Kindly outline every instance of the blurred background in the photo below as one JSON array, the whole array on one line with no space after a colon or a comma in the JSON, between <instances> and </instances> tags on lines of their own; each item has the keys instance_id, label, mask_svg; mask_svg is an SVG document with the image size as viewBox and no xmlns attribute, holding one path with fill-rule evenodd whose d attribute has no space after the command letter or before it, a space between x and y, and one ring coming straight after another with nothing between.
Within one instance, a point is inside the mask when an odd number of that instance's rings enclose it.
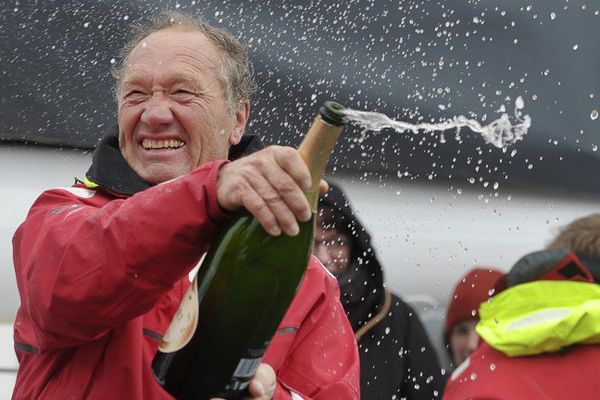
<instances>
[{"instance_id":1,"label":"blurred background","mask_svg":"<svg viewBox=\"0 0 600 400\"><path fill-rule=\"evenodd\" d=\"M54 0L21 2L1 0L0 15L0 191L0 294L1 343L0 354L0 387L12 387L16 365L12 348L12 320L19 303L12 263L11 237L35 198L43 189L71 185L75 177L82 178L91 160L91 152L103 133L117 122L111 71L131 25L145 20L159 10L170 9L193 12L241 37L248 44L260 90L253 104L249 132L261 134L267 143L297 145L322 101L334 99L351 108L385 113L392 118L413 123L443 121L463 114L485 125L506 112L514 123L514 104L519 95L524 101L523 112L532 118L532 126L523 140L507 148L494 148L470 130L427 133L364 132L358 127L347 128L330 164L328 178L343 185L365 226L371 231L386 274L387 286L416 307L443 359L445 355L440 340L446 304L456 280L473 266L491 266L507 271L523 254L542 248L559 228L575 218L598 211L600 157L597 150L600 141L598 113L600 109L600 3L581 0L344 1L322 0L246 1Z\"/></svg>"}]
</instances>

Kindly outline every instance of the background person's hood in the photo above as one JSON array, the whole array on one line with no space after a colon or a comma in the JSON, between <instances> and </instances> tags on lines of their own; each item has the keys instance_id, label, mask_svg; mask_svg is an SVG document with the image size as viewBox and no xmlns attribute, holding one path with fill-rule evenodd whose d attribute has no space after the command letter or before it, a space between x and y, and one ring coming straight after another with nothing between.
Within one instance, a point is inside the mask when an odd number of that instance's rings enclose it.
<instances>
[{"instance_id":1,"label":"background person's hood","mask_svg":"<svg viewBox=\"0 0 600 400\"><path fill-rule=\"evenodd\" d=\"M330 189L320 200L320 205L328 205L342 215L352 236L352 247L350 264L347 271L338 277L341 293L341 300L355 332L379 311L383 305L385 289L383 271L371 243L371 237L355 214L348 200L342 191L335 183L329 182Z\"/></svg>"}]
</instances>

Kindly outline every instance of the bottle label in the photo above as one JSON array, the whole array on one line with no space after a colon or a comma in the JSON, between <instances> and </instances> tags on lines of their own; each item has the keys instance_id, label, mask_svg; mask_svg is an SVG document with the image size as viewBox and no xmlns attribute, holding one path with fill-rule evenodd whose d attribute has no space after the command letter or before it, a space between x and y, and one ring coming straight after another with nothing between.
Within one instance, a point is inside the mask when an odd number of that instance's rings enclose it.
<instances>
[{"instance_id":1,"label":"bottle label","mask_svg":"<svg viewBox=\"0 0 600 400\"><path fill-rule=\"evenodd\" d=\"M250 349L246 354L244 358L240 359L233 374L230 382L226 387L227 390L235 390L237 391L246 389L255 373L262 360L265 349L256 350Z\"/></svg>"}]
</instances>

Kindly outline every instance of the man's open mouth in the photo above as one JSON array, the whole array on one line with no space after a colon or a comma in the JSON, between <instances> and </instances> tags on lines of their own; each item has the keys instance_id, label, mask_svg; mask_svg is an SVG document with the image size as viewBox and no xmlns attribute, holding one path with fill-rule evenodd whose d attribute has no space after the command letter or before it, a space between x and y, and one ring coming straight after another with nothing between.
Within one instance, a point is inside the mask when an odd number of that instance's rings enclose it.
<instances>
[{"instance_id":1,"label":"man's open mouth","mask_svg":"<svg viewBox=\"0 0 600 400\"><path fill-rule=\"evenodd\" d=\"M166 140L160 140L144 139L142 143L143 148L147 150L162 150L177 149L185 145L185 143L181 141L176 139Z\"/></svg>"}]
</instances>

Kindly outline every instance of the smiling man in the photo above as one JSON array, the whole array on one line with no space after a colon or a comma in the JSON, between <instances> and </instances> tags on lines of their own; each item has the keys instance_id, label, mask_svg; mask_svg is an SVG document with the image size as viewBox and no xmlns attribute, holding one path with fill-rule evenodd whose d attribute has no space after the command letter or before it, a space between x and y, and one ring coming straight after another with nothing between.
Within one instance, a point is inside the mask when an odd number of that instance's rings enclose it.
<instances>
[{"instance_id":1,"label":"smiling man","mask_svg":"<svg viewBox=\"0 0 600 400\"><path fill-rule=\"evenodd\" d=\"M250 97L255 87L245 48L231 35L194 18L178 13L167 13L142 30L124 47L121 64L115 71L118 106L118 130L107 133L94 153L93 162L83 181L69 188L50 189L41 195L14 236L14 260L21 301L15 323L15 347L20 364L13 399L171 399L154 380L150 365L159 343L189 284L188 275L214 241L229 212L245 206L271 235L298 234L298 220L305 221L312 215L303 191L310 185L310 172L295 149L277 146L262 148L257 137L243 134L250 112ZM302 284L249 387L250 399L358 399L358 353L351 329L340 303L337 283L313 257L309 264Z\"/></svg>"}]
</instances>

